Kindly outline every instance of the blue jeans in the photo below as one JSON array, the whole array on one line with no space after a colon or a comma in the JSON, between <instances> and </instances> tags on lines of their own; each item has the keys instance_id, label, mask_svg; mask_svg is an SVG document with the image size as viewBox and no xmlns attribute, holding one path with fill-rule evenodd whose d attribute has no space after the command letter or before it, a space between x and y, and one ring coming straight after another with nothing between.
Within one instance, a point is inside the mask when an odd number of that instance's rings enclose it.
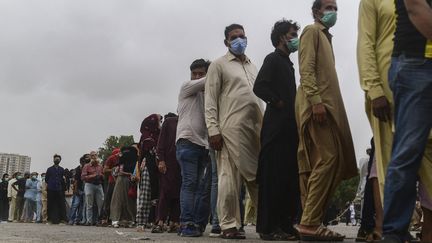
<instances>
[{"instance_id":1,"label":"blue jeans","mask_svg":"<svg viewBox=\"0 0 432 243\"><path fill-rule=\"evenodd\" d=\"M87 219L87 223L91 223L90 224L94 223L99 220L99 217L101 214L103 204L104 196L102 185L96 185L89 183L85 183L84 192L85 190L86 203ZM94 203L96 200L97 207L97 211L96 215L93 214L94 210Z\"/></svg>"},{"instance_id":2,"label":"blue jeans","mask_svg":"<svg viewBox=\"0 0 432 243\"><path fill-rule=\"evenodd\" d=\"M180 221L182 225L191 224L199 225L203 230L207 226L210 210L210 198L211 176L211 165L207 149L192 143L184 139L182 139L177 142L176 149L176 155L181 168L182 182L180 197L180 206L181 210Z\"/></svg>"},{"instance_id":3,"label":"blue jeans","mask_svg":"<svg viewBox=\"0 0 432 243\"><path fill-rule=\"evenodd\" d=\"M210 155L212 171L211 176L211 220L212 228L218 228L219 226L219 222L217 212L217 205L218 185L217 165L216 161L215 152L214 150L210 150Z\"/></svg>"},{"instance_id":4,"label":"blue jeans","mask_svg":"<svg viewBox=\"0 0 432 243\"><path fill-rule=\"evenodd\" d=\"M38 222L42 222L42 210L43 208L41 196L40 195L38 199L37 197L36 204L36 221Z\"/></svg>"},{"instance_id":5,"label":"blue jeans","mask_svg":"<svg viewBox=\"0 0 432 243\"><path fill-rule=\"evenodd\" d=\"M79 190L78 190L77 194L74 194L72 200L70 211L69 219L69 223L77 223L81 222L83 218L84 198L84 192Z\"/></svg>"},{"instance_id":6,"label":"blue jeans","mask_svg":"<svg viewBox=\"0 0 432 243\"><path fill-rule=\"evenodd\" d=\"M395 111L394 119L395 125L395 133L393 143L391 160L387 170L386 180L384 192L384 221L383 228L385 236L390 236L397 237L402 241L406 240L409 225L415 205L417 176L432 125L432 59L412 58L408 58L403 55L393 59L389 73L389 82L394 95Z\"/></svg>"}]
</instances>

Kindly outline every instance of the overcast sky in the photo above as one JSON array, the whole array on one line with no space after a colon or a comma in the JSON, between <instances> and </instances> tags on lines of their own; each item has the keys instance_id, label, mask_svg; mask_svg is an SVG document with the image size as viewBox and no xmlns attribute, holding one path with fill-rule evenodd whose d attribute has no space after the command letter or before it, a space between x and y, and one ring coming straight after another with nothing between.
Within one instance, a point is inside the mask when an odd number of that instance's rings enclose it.
<instances>
[{"instance_id":1,"label":"overcast sky","mask_svg":"<svg viewBox=\"0 0 432 243\"><path fill-rule=\"evenodd\" d=\"M62 166L69 168L77 166L79 157L90 150L96 150L109 135L133 135L138 141L140 122L149 114L176 111L178 91L181 83L189 78L189 65L196 58L214 59L226 53L223 33L224 27L234 22L244 25L249 45L246 52L259 69L265 56L273 50L270 40L270 31L275 21L284 18L296 20L303 27L313 22L310 9L313 0L100 0L1 0L0 8L0 152L17 153L32 157L32 170L43 171L52 164L52 155L57 152L63 156ZM358 0L338 0L339 12L338 23L332 30L338 75L349 119L358 158L362 157L372 134L364 112L364 95L359 86L355 52L356 46ZM297 64L297 54L291 56Z\"/></svg>"}]
</instances>

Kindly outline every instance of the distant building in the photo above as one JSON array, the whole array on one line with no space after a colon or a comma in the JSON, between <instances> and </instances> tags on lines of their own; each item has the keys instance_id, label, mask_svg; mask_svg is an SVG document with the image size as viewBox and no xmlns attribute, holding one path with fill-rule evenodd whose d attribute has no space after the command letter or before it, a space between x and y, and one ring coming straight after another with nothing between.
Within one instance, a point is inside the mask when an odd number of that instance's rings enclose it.
<instances>
[{"instance_id":1,"label":"distant building","mask_svg":"<svg viewBox=\"0 0 432 243\"><path fill-rule=\"evenodd\" d=\"M16 172L28 172L30 171L31 159L30 157L21 155L15 154L0 153L0 176L4 174L5 173L12 174Z\"/></svg>"}]
</instances>

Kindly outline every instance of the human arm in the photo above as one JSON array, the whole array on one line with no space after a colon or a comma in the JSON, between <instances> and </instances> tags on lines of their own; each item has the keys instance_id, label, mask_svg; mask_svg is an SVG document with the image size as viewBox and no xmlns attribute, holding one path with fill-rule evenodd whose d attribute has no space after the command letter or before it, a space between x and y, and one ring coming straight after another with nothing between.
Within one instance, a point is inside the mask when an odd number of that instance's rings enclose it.
<instances>
[{"instance_id":1,"label":"human arm","mask_svg":"<svg viewBox=\"0 0 432 243\"><path fill-rule=\"evenodd\" d=\"M179 96L182 98L184 98L195 95L200 92L204 90L206 81L206 79L204 76L203 78L195 80L190 80L183 83L181 87Z\"/></svg>"},{"instance_id":2,"label":"human arm","mask_svg":"<svg viewBox=\"0 0 432 243\"><path fill-rule=\"evenodd\" d=\"M216 62L213 62L210 66L207 73L207 79L205 87L205 118L208 131L209 137L210 146L217 151L221 150L223 145L223 141L220 130L219 117L219 99L221 91L222 81L222 74L220 65Z\"/></svg>"},{"instance_id":3,"label":"human arm","mask_svg":"<svg viewBox=\"0 0 432 243\"><path fill-rule=\"evenodd\" d=\"M299 52L299 61L301 80L300 78L301 87L312 107L313 120L319 123L325 122L327 116L326 109L322 101L319 88L318 89L316 74L316 62L318 47L319 29L310 27L307 27L301 36Z\"/></svg>"},{"instance_id":4,"label":"human arm","mask_svg":"<svg viewBox=\"0 0 432 243\"><path fill-rule=\"evenodd\" d=\"M360 77L360 83L362 88L370 100L372 100L372 104L373 114L381 121L385 121L390 120L390 111L391 113L390 105L385 95L383 87L384 85L378 69L378 60L376 52L377 44L378 24L378 16L376 2L375 0L362 0L360 3L359 12L358 31L357 54L357 60Z\"/></svg>"},{"instance_id":5,"label":"human arm","mask_svg":"<svg viewBox=\"0 0 432 243\"><path fill-rule=\"evenodd\" d=\"M432 9L425 0L404 0L408 15L410 19L413 24L422 35L429 40L432 40Z\"/></svg>"},{"instance_id":6,"label":"human arm","mask_svg":"<svg viewBox=\"0 0 432 243\"><path fill-rule=\"evenodd\" d=\"M160 173L165 174L167 169L165 162L165 158L167 138L168 133L167 128L168 130L168 122L170 121L165 121L162 126L160 134L156 151L158 162L158 169Z\"/></svg>"},{"instance_id":7,"label":"human arm","mask_svg":"<svg viewBox=\"0 0 432 243\"><path fill-rule=\"evenodd\" d=\"M19 192L19 190L16 186L18 185L18 180L16 181L12 184L12 189L16 191L17 192Z\"/></svg>"},{"instance_id":8,"label":"human arm","mask_svg":"<svg viewBox=\"0 0 432 243\"><path fill-rule=\"evenodd\" d=\"M274 56L271 54L266 57L260 70L255 81L253 91L257 97L258 97L268 104L281 109L284 105L283 101L277 95L272 88L273 75L275 72L275 63Z\"/></svg>"},{"instance_id":9,"label":"human arm","mask_svg":"<svg viewBox=\"0 0 432 243\"><path fill-rule=\"evenodd\" d=\"M88 182L92 179L96 177L97 175L96 173L92 174L90 174L89 169L89 164L86 164L83 168L82 170L81 179L86 182Z\"/></svg>"}]
</instances>

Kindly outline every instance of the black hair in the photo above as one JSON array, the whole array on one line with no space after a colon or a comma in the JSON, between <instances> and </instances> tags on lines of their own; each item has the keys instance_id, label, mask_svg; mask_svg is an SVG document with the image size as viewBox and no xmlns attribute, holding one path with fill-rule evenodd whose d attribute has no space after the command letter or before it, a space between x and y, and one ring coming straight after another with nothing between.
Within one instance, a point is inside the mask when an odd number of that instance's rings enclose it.
<instances>
[{"instance_id":1,"label":"black hair","mask_svg":"<svg viewBox=\"0 0 432 243\"><path fill-rule=\"evenodd\" d=\"M164 115L164 120L166 120L168 118L174 117L178 117L175 113L169 112L168 114Z\"/></svg>"},{"instance_id":2,"label":"black hair","mask_svg":"<svg viewBox=\"0 0 432 243\"><path fill-rule=\"evenodd\" d=\"M4 173L2 177L3 180L6 176L10 176L9 175L8 173Z\"/></svg>"},{"instance_id":3,"label":"black hair","mask_svg":"<svg viewBox=\"0 0 432 243\"><path fill-rule=\"evenodd\" d=\"M272 44L275 48L279 44L280 40L281 37L286 34L293 28L297 31L300 29L299 25L291 20L282 19L282 20L276 22L272 30L271 37Z\"/></svg>"},{"instance_id":4,"label":"black hair","mask_svg":"<svg viewBox=\"0 0 432 243\"><path fill-rule=\"evenodd\" d=\"M242 25L238 24L232 24L226 27L224 32L225 38L226 39L228 39L229 33L234 30L236 29L240 29L244 31L244 27Z\"/></svg>"},{"instance_id":5,"label":"black hair","mask_svg":"<svg viewBox=\"0 0 432 243\"><path fill-rule=\"evenodd\" d=\"M312 13L315 20L315 12L320 10L322 6L322 0L314 0L312 7Z\"/></svg>"},{"instance_id":6,"label":"black hair","mask_svg":"<svg viewBox=\"0 0 432 243\"><path fill-rule=\"evenodd\" d=\"M191 65L190 66L190 71L193 71L194 69L201 68L205 68L205 69L207 73L208 67L209 67L211 62L207 60L202 59L198 59L194 61L193 61Z\"/></svg>"},{"instance_id":7,"label":"black hair","mask_svg":"<svg viewBox=\"0 0 432 243\"><path fill-rule=\"evenodd\" d=\"M62 159L62 157L60 155L56 154L52 157L55 159L55 158L59 158Z\"/></svg>"}]
</instances>

